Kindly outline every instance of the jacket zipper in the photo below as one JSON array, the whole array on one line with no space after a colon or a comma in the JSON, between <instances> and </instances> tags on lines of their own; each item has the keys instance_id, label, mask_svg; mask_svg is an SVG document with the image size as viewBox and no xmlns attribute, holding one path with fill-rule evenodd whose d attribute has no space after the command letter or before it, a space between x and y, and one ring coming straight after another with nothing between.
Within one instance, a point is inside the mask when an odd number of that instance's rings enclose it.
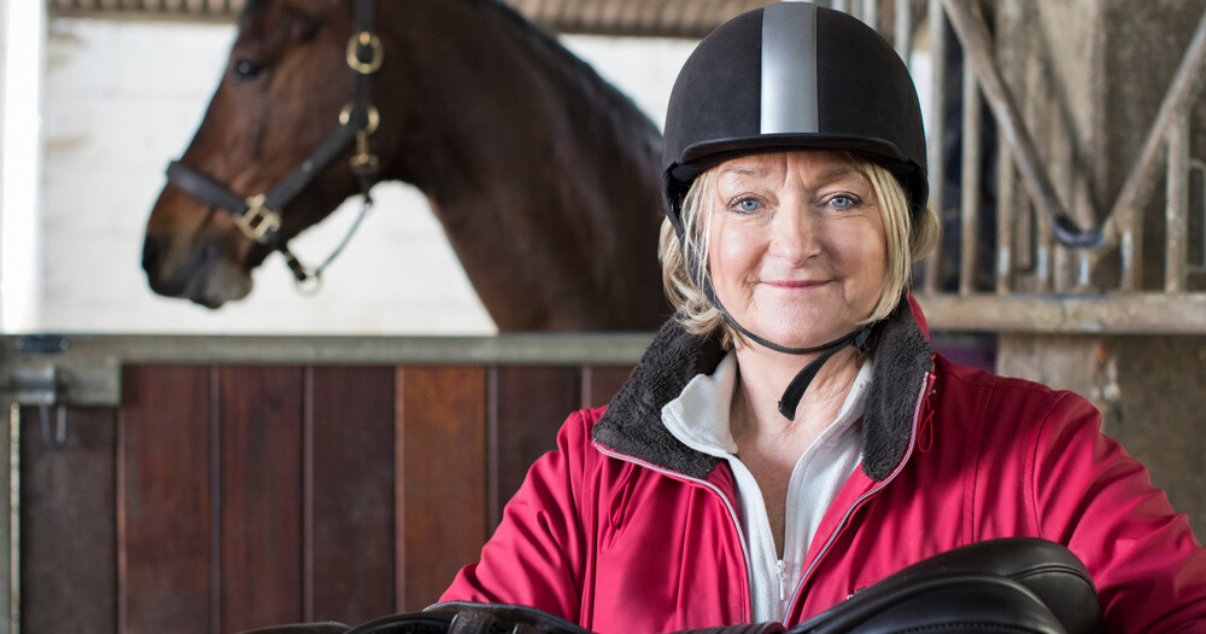
<instances>
[{"instance_id":1,"label":"jacket zipper","mask_svg":"<svg viewBox=\"0 0 1206 634\"><path fill-rule=\"evenodd\" d=\"M787 590L786 588L787 584L787 580L785 576L785 564L783 559L777 559L777 567L779 591L779 600L783 602L786 598Z\"/></svg>"},{"instance_id":2,"label":"jacket zipper","mask_svg":"<svg viewBox=\"0 0 1206 634\"><path fill-rule=\"evenodd\" d=\"M750 573L752 569L751 559L741 525L733 504L720 490L717 486L702 479L696 478L623 454L619 454L595 441L592 441L596 449L601 453L612 458L641 466L676 480L686 482L705 487L712 492L723 501L739 538L744 560L746 585L743 591L748 603L750 599ZM750 612L746 615L747 619L752 616L752 605L748 605ZM783 564L780 560L780 579L782 580Z\"/></svg>"},{"instance_id":3,"label":"jacket zipper","mask_svg":"<svg viewBox=\"0 0 1206 634\"><path fill-rule=\"evenodd\" d=\"M927 393L931 388L934 378L934 373L927 373L915 405L909 444L904 455L894 471L884 480L858 498L847 510L839 523L831 533L824 546L800 578L792 595L792 599L786 607L782 622L786 626L789 619L799 598L799 594L813 572L832 546L839 534L843 531L852 515L872 497L894 480L903 469L911 456L915 447L920 410ZM780 561L780 576L782 581L782 561Z\"/></svg>"}]
</instances>

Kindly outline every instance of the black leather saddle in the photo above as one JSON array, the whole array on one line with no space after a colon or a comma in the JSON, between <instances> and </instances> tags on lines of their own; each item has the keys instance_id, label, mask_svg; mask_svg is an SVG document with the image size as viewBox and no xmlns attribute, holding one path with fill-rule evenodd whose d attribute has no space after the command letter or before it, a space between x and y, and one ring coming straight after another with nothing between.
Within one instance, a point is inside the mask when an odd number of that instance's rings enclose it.
<instances>
[{"instance_id":1,"label":"black leather saddle","mask_svg":"<svg viewBox=\"0 0 1206 634\"><path fill-rule=\"evenodd\" d=\"M788 630L779 623L740 624L678 634L914 634L937 632L944 634L1102 634L1105 630L1094 584L1082 562L1065 547L1037 538L1007 538L973 544L932 557L895 573L840 604ZM434 605L423 612L388 616L354 628L334 622L264 628L244 634L592 634L579 626L536 609L521 606L449 602Z\"/></svg>"}]
</instances>

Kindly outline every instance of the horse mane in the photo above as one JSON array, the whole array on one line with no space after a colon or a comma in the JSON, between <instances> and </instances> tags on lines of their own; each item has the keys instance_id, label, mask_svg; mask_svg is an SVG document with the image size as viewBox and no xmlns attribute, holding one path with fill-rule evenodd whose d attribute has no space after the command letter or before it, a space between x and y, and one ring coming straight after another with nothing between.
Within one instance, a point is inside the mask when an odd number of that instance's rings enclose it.
<instances>
[{"instance_id":1,"label":"horse mane","mask_svg":"<svg viewBox=\"0 0 1206 634\"><path fill-rule=\"evenodd\" d=\"M571 81L575 81L588 91L600 96L612 111L624 115L624 121L649 126L660 142L660 134L654 122L636 104L631 98L600 76L594 67L571 52L554 36L528 19L516 9L501 0L459 0L470 5L483 8L495 13L511 26L537 50L545 54L546 59L556 62Z\"/></svg>"}]
</instances>

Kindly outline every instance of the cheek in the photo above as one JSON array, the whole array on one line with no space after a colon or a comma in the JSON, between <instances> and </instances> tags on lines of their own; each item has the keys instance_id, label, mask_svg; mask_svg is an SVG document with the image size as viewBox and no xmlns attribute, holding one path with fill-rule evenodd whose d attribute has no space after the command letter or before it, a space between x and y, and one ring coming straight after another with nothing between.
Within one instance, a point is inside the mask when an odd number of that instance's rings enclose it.
<instances>
[{"instance_id":1,"label":"cheek","mask_svg":"<svg viewBox=\"0 0 1206 634\"><path fill-rule=\"evenodd\" d=\"M716 286L720 288L737 284L756 270L760 258L759 239L749 231L738 225L717 220L712 225L709 255L710 270Z\"/></svg>"},{"instance_id":2,"label":"cheek","mask_svg":"<svg viewBox=\"0 0 1206 634\"><path fill-rule=\"evenodd\" d=\"M887 272L887 256L886 241L881 229L877 225L865 226L860 227L851 227L847 230L834 233L829 250L834 254L839 266L851 277L869 282L882 282Z\"/></svg>"}]
</instances>

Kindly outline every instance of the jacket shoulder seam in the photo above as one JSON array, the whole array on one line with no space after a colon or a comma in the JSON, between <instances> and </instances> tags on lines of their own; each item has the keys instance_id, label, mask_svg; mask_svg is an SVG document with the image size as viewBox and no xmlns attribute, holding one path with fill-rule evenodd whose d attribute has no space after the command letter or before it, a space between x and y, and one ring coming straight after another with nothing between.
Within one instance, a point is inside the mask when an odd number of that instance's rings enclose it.
<instances>
[{"instance_id":1,"label":"jacket shoulder seam","mask_svg":"<svg viewBox=\"0 0 1206 634\"><path fill-rule=\"evenodd\" d=\"M1030 447L1023 458L1028 464L1025 469L1027 480L1024 490L1029 499L1032 528L1036 535L1044 536L1042 517L1039 508L1037 487L1039 454L1041 446L1041 439L1051 419L1051 415L1058 405L1074 393L1065 391L1057 392L1050 392L1055 398L1051 399L1046 408L1038 419L1038 424L1033 426L1033 430L1030 438Z\"/></svg>"}]
</instances>

